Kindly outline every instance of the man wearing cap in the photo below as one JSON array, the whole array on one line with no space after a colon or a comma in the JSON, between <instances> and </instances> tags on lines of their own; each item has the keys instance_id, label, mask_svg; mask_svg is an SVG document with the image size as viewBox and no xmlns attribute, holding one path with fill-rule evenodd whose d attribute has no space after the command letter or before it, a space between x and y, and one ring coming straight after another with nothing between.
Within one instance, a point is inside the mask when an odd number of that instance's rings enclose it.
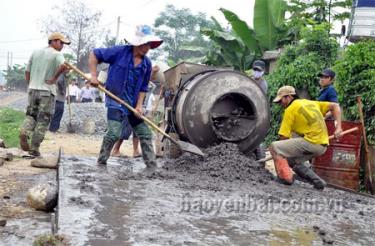
<instances>
[{"instance_id":1,"label":"man wearing cap","mask_svg":"<svg viewBox=\"0 0 375 246\"><path fill-rule=\"evenodd\" d=\"M270 146L270 150L278 177L284 184L292 184L294 180L293 174L290 168L291 166L296 174L306 179L313 184L315 189L323 189L326 185L325 181L320 178L314 171L303 164L306 161L314 157L324 154L329 143L327 130L323 115L330 111L337 122L335 133L335 137L339 138L342 132L341 123L341 112L338 103L314 101L303 99L299 99L293 86L283 86L278 90L277 95L273 102L280 104L285 109L283 119L278 133L281 140L273 142ZM292 132L300 136L292 139Z\"/></svg>"},{"instance_id":2,"label":"man wearing cap","mask_svg":"<svg viewBox=\"0 0 375 246\"><path fill-rule=\"evenodd\" d=\"M150 49L154 49L161 45L162 41L153 35L150 27L145 25L137 27L135 38L129 40L129 45L116 46L109 48L99 48L95 49L90 53L89 60L89 68L91 75L91 84L96 87L99 83L97 76L97 64L104 62L109 64L108 77L105 84L107 90L119 97L130 105L135 108L139 115L142 115L142 107L145 96L148 90L148 83L150 79L152 67L151 61L146 55ZM107 132L103 139L101 148L97 163L100 164L106 164L115 143L119 138L121 133L123 120L127 116L129 122L141 143L142 155L146 165L149 170L156 168L155 155L152 144L152 135L151 131L141 118L128 110L125 107L109 97L106 97L107 117Z\"/></svg>"},{"instance_id":3,"label":"man wearing cap","mask_svg":"<svg viewBox=\"0 0 375 246\"><path fill-rule=\"evenodd\" d=\"M265 62L261 60L257 60L253 62L252 71L253 69L252 79L254 79L261 88L265 94L267 94L268 86L267 82L266 81L263 77L265 70Z\"/></svg>"},{"instance_id":4,"label":"man wearing cap","mask_svg":"<svg viewBox=\"0 0 375 246\"><path fill-rule=\"evenodd\" d=\"M268 90L268 86L267 82L263 77L265 70L265 62L261 60L255 60L252 67L253 73L251 77L260 87L266 96ZM262 143L258 146L257 146L253 152L254 155L256 160L261 160L259 159L265 158L265 149L263 144Z\"/></svg>"},{"instance_id":5,"label":"man wearing cap","mask_svg":"<svg viewBox=\"0 0 375 246\"><path fill-rule=\"evenodd\" d=\"M319 96L317 100L319 101L323 101L332 102L338 103L338 98L337 93L333 85L334 80L335 76L335 72L328 68L326 69L325 69L318 75L320 79L319 82L321 88L320 91ZM325 115L325 119L332 119L332 117L331 112L329 112Z\"/></svg>"},{"instance_id":6,"label":"man wearing cap","mask_svg":"<svg viewBox=\"0 0 375 246\"><path fill-rule=\"evenodd\" d=\"M335 76L335 72L328 68L322 71L319 75L320 80L319 81L321 88L318 99L318 101L322 101L333 102L338 103L338 99L336 90L333 86L333 84Z\"/></svg>"},{"instance_id":7,"label":"man wearing cap","mask_svg":"<svg viewBox=\"0 0 375 246\"><path fill-rule=\"evenodd\" d=\"M56 82L61 73L65 71L66 67L64 65L64 55L59 51L63 50L64 44L70 44L70 42L62 33L52 33L48 38L48 47L38 50L33 52L28 63L25 74L26 81L28 82L28 105L26 111L26 117L20 131L20 144L22 149L29 152L32 156L40 156L39 148L43 140L54 111L56 90ZM29 145L28 139L31 135L31 145Z\"/></svg>"}]
</instances>

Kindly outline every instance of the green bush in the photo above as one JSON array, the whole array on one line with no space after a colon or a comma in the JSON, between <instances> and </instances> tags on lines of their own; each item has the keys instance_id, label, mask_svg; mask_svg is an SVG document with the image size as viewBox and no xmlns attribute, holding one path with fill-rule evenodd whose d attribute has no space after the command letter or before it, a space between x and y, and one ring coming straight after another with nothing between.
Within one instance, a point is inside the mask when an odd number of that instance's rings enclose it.
<instances>
[{"instance_id":1,"label":"green bush","mask_svg":"<svg viewBox=\"0 0 375 246\"><path fill-rule=\"evenodd\" d=\"M19 143L19 128L23 121L26 115L22 112L7 108L3 108L1 109L0 110L0 137L4 140L7 147L18 147Z\"/></svg>"},{"instance_id":2,"label":"green bush","mask_svg":"<svg viewBox=\"0 0 375 246\"><path fill-rule=\"evenodd\" d=\"M363 103L363 109L365 120L365 126L369 143L374 146L375 142L375 41L370 40L368 41L364 41L348 46L342 57L337 63L334 68L337 73L336 83L335 86L337 89L339 96L339 101L344 111L345 117L349 120L359 120L359 113L356 101L356 96L361 96Z\"/></svg>"},{"instance_id":3,"label":"green bush","mask_svg":"<svg viewBox=\"0 0 375 246\"><path fill-rule=\"evenodd\" d=\"M278 61L275 69L267 78L269 86L268 96L271 107L271 127L265 141L267 145L274 140L277 139L277 134L282 117L282 107L271 102L276 95L278 90L281 86L288 85L294 86L301 97L305 97L313 99L317 98L319 91L319 87L317 74L327 67L331 67L337 56L339 47L335 39L329 37L328 31L329 26L322 24L309 29L305 29L302 33L303 40L298 45L286 47L282 55Z\"/></svg>"}]
</instances>

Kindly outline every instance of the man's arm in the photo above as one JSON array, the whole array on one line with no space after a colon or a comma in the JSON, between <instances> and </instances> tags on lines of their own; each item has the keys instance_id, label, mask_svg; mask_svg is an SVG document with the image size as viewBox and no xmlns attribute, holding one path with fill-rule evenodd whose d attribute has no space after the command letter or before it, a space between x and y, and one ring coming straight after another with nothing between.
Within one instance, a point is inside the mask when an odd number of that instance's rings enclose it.
<instances>
[{"instance_id":1,"label":"man's arm","mask_svg":"<svg viewBox=\"0 0 375 246\"><path fill-rule=\"evenodd\" d=\"M335 138L339 138L340 137L342 132L341 117L341 110L339 104L335 103L330 103L329 106L329 111L333 113L332 114L336 122L336 127L334 135L335 135Z\"/></svg>"},{"instance_id":2,"label":"man's arm","mask_svg":"<svg viewBox=\"0 0 375 246\"><path fill-rule=\"evenodd\" d=\"M91 79L90 81L92 86L97 87L99 84L99 82L97 78L97 70L98 60L96 56L93 51L91 51L89 56L88 63L89 70L91 75Z\"/></svg>"},{"instance_id":3,"label":"man's arm","mask_svg":"<svg viewBox=\"0 0 375 246\"><path fill-rule=\"evenodd\" d=\"M46 80L46 83L51 85L56 83L56 82L59 77L63 72L67 71L68 68L63 64L61 64L58 69L55 73L53 77L50 79Z\"/></svg>"},{"instance_id":4,"label":"man's arm","mask_svg":"<svg viewBox=\"0 0 375 246\"><path fill-rule=\"evenodd\" d=\"M146 94L145 92L140 92L138 96L137 102L135 110L141 115L143 114L143 102L145 98Z\"/></svg>"}]
</instances>

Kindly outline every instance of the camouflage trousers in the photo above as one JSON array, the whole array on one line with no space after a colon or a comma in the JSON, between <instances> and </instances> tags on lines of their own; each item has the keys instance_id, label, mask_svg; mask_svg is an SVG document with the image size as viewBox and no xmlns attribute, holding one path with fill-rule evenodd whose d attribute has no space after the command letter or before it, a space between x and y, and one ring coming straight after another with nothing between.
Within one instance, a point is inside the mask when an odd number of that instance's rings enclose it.
<instances>
[{"instance_id":1,"label":"camouflage trousers","mask_svg":"<svg viewBox=\"0 0 375 246\"><path fill-rule=\"evenodd\" d=\"M28 105L26 111L26 117L21 128L21 132L25 132L30 139L31 137L31 143L30 150L39 151L40 144L42 143L51 120L51 116L54 112L55 102L55 96L48 91L40 90L36 90L30 89L28 93Z\"/></svg>"},{"instance_id":2,"label":"camouflage trousers","mask_svg":"<svg viewBox=\"0 0 375 246\"><path fill-rule=\"evenodd\" d=\"M144 122L144 121L137 118L133 115L129 115L128 117L130 125L131 125L135 134L139 138L142 152L142 156L145 163L147 167L156 167L156 158L152 143L152 133L148 126ZM104 136L98 160L98 163L105 164L109 157L113 147L116 141L120 139L121 134L123 125L122 122L123 116L115 116L118 112L109 109L108 112L108 119L106 135Z\"/></svg>"}]
</instances>

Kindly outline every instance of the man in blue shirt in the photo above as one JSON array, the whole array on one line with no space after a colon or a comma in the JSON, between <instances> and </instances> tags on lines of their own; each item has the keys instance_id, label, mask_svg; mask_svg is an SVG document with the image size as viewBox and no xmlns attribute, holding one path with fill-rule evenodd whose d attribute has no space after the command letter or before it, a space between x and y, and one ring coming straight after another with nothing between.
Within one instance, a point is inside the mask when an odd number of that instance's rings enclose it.
<instances>
[{"instance_id":1,"label":"man in blue shirt","mask_svg":"<svg viewBox=\"0 0 375 246\"><path fill-rule=\"evenodd\" d=\"M135 108L139 115L142 115L142 105L147 92L152 68L151 61L146 55L149 50L156 48L161 45L162 41L153 35L149 26L138 26L134 40L128 40L130 45L116 46L109 48L99 48L95 49L90 53L89 60L89 69L92 77L91 83L95 88L99 83L97 76L97 64L102 62L109 63L108 77L105 85L108 90ZM141 143L142 155L146 165L150 169L156 168L155 155L152 144L152 135L151 131L141 118L128 110L125 107L109 97L106 97L107 117L107 131L103 140L98 160L98 164L106 164L114 144L119 138L121 133L123 120L127 116L129 122Z\"/></svg>"},{"instance_id":2,"label":"man in blue shirt","mask_svg":"<svg viewBox=\"0 0 375 246\"><path fill-rule=\"evenodd\" d=\"M319 81L321 88L318 99L318 101L322 101L333 102L338 103L337 93L333 85L334 80L335 76L335 72L332 70L327 68L322 71L319 75L320 80Z\"/></svg>"}]
</instances>

